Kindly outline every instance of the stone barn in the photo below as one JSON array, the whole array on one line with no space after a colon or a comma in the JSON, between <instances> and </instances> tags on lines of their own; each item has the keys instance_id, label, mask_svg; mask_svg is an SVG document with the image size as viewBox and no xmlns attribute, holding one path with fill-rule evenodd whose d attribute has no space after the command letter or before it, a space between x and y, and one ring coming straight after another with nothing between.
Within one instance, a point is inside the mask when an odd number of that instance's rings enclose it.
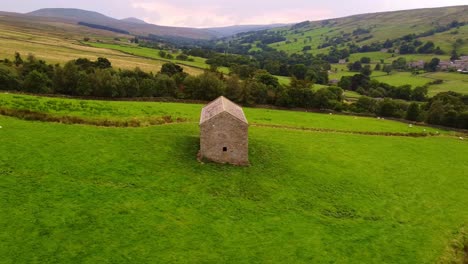
<instances>
[{"instance_id":1,"label":"stone barn","mask_svg":"<svg viewBox=\"0 0 468 264\"><path fill-rule=\"evenodd\" d=\"M199 158L208 160L219 163L226 163L236 165L249 165L248 152L248 122L241 107L224 97L220 97L203 108L200 121L200 147Z\"/></svg>"}]
</instances>

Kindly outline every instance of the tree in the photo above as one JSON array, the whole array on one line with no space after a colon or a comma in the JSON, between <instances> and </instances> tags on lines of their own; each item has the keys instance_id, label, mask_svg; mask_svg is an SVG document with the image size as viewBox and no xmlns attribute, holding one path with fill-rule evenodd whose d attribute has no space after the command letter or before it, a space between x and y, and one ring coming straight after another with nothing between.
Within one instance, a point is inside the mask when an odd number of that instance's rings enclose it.
<instances>
[{"instance_id":1,"label":"tree","mask_svg":"<svg viewBox=\"0 0 468 264\"><path fill-rule=\"evenodd\" d=\"M353 63L349 63L347 66L349 70L349 71L356 72L360 72L362 69L362 65L360 61L357 61Z\"/></svg>"},{"instance_id":2,"label":"tree","mask_svg":"<svg viewBox=\"0 0 468 264\"><path fill-rule=\"evenodd\" d=\"M16 52L15 55L14 63L18 68L18 66L23 64L24 62L22 58L21 57L20 53Z\"/></svg>"},{"instance_id":3,"label":"tree","mask_svg":"<svg viewBox=\"0 0 468 264\"><path fill-rule=\"evenodd\" d=\"M387 98L386 97L383 101L379 102L378 113L380 116L389 117L398 117L397 110L398 112L398 107L396 103L392 100Z\"/></svg>"},{"instance_id":4,"label":"tree","mask_svg":"<svg viewBox=\"0 0 468 264\"><path fill-rule=\"evenodd\" d=\"M418 49L418 53L420 53L427 54L434 53L435 45L432 41L429 41L426 43Z\"/></svg>"},{"instance_id":5,"label":"tree","mask_svg":"<svg viewBox=\"0 0 468 264\"><path fill-rule=\"evenodd\" d=\"M212 100L224 94L225 92L225 85L223 81L219 79L217 73L206 72L201 75L196 77L192 76L188 76L184 82L186 96L188 94L188 98L202 100Z\"/></svg>"},{"instance_id":6,"label":"tree","mask_svg":"<svg viewBox=\"0 0 468 264\"><path fill-rule=\"evenodd\" d=\"M382 71L387 73L387 75L391 75L389 74L393 71L393 67L390 65L384 65L383 69L384 70Z\"/></svg>"},{"instance_id":7,"label":"tree","mask_svg":"<svg viewBox=\"0 0 468 264\"><path fill-rule=\"evenodd\" d=\"M415 103L411 103L408 108L408 109L406 113L406 119L412 121L420 121L420 118L421 112L419 104Z\"/></svg>"},{"instance_id":8,"label":"tree","mask_svg":"<svg viewBox=\"0 0 468 264\"><path fill-rule=\"evenodd\" d=\"M371 58L367 57L362 57L360 60L361 63L366 64L367 64L371 62Z\"/></svg>"},{"instance_id":9,"label":"tree","mask_svg":"<svg viewBox=\"0 0 468 264\"><path fill-rule=\"evenodd\" d=\"M381 69L381 64L379 63L377 63L374 69L376 71L380 71Z\"/></svg>"},{"instance_id":10,"label":"tree","mask_svg":"<svg viewBox=\"0 0 468 264\"><path fill-rule=\"evenodd\" d=\"M119 76L115 74L115 72L111 69L96 69L95 71L89 74L89 81L93 84L93 88L92 95L99 97L114 97L118 96L118 87L120 80Z\"/></svg>"},{"instance_id":11,"label":"tree","mask_svg":"<svg viewBox=\"0 0 468 264\"><path fill-rule=\"evenodd\" d=\"M407 62L405 58L401 57L397 59L392 62L392 67L395 69L403 70L406 69L407 65Z\"/></svg>"},{"instance_id":12,"label":"tree","mask_svg":"<svg viewBox=\"0 0 468 264\"><path fill-rule=\"evenodd\" d=\"M185 54L182 53L182 54L177 55L176 58L178 60L180 60L185 61L189 59L189 57Z\"/></svg>"},{"instance_id":13,"label":"tree","mask_svg":"<svg viewBox=\"0 0 468 264\"><path fill-rule=\"evenodd\" d=\"M308 70L306 66L303 64L297 64L292 66L291 65L290 71L291 75L300 80L304 80L306 78L307 70Z\"/></svg>"},{"instance_id":14,"label":"tree","mask_svg":"<svg viewBox=\"0 0 468 264\"><path fill-rule=\"evenodd\" d=\"M421 86L423 87L416 87L416 88L412 90L411 95L411 100L418 101L424 101L427 99L428 89L426 86Z\"/></svg>"},{"instance_id":15,"label":"tree","mask_svg":"<svg viewBox=\"0 0 468 264\"><path fill-rule=\"evenodd\" d=\"M438 58L433 58L430 62L425 64L425 66L424 66L427 71L429 71L433 72L437 71L437 68L440 62L440 59Z\"/></svg>"},{"instance_id":16,"label":"tree","mask_svg":"<svg viewBox=\"0 0 468 264\"><path fill-rule=\"evenodd\" d=\"M334 87L340 90L334 90L327 88L322 88L317 91L314 95L313 100L314 107L316 107L320 109L331 109L333 110L340 107L341 105L342 96L343 90L337 87Z\"/></svg>"},{"instance_id":17,"label":"tree","mask_svg":"<svg viewBox=\"0 0 468 264\"><path fill-rule=\"evenodd\" d=\"M107 69L112 67L111 62L106 58L99 57L95 63L95 66L98 68L103 69Z\"/></svg>"},{"instance_id":18,"label":"tree","mask_svg":"<svg viewBox=\"0 0 468 264\"><path fill-rule=\"evenodd\" d=\"M145 97L153 97L156 92L156 83L153 79L149 78L144 78L140 83L140 96Z\"/></svg>"},{"instance_id":19,"label":"tree","mask_svg":"<svg viewBox=\"0 0 468 264\"><path fill-rule=\"evenodd\" d=\"M361 71L361 75L362 74L366 76L371 76L372 72L370 65L366 65L361 69L360 73Z\"/></svg>"},{"instance_id":20,"label":"tree","mask_svg":"<svg viewBox=\"0 0 468 264\"><path fill-rule=\"evenodd\" d=\"M20 88L19 85L19 81L17 77L15 76L9 71L5 69L0 68L0 90L17 90Z\"/></svg>"},{"instance_id":21,"label":"tree","mask_svg":"<svg viewBox=\"0 0 468 264\"><path fill-rule=\"evenodd\" d=\"M428 123L433 124L442 124L443 114L444 116L444 110L443 103L441 100L437 100L433 102L432 102L430 107L428 111L427 120Z\"/></svg>"},{"instance_id":22,"label":"tree","mask_svg":"<svg viewBox=\"0 0 468 264\"><path fill-rule=\"evenodd\" d=\"M453 61L458 60L459 58L459 56L456 50L457 49L453 49L451 53L451 54L450 60Z\"/></svg>"},{"instance_id":23,"label":"tree","mask_svg":"<svg viewBox=\"0 0 468 264\"><path fill-rule=\"evenodd\" d=\"M375 113L377 104L376 101L376 100L366 96L363 96L359 98L355 104L355 105L357 112L371 113Z\"/></svg>"},{"instance_id":24,"label":"tree","mask_svg":"<svg viewBox=\"0 0 468 264\"><path fill-rule=\"evenodd\" d=\"M139 84L135 77L122 77L120 78L119 87L119 96L122 97L127 97L131 98L136 97L140 95Z\"/></svg>"},{"instance_id":25,"label":"tree","mask_svg":"<svg viewBox=\"0 0 468 264\"><path fill-rule=\"evenodd\" d=\"M457 127L460 128L464 129L468 129L468 111L466 111L461 113L460 113L458 117L457 123Z\"/></svg>"},{"instance_id":26,"label":"tree","mask_svg":"<svg viewBox=\"0 0 468 264\"><path fill-rule=\"evenodd\" d=\"M24 81L23 86L24 91L34 93L46 93L51 92L51 82L47 75L36 70L32 70L26 77Z\"/></svg>"},{"instance_id":27,"label":"tree","mask_svg":"<svg viewBox=\"0 0 468 264\"><path fill-rule=\"evenodd\" d=\"M234 75L232 76L226 80L226 97L230 99L235 102L240 102L242 89L240 79L237 75Z\"/></svg>"},{"instance_id":28,"label":"tree","mask_svg":"<svg viewBox=\"0 0 468 264\"><path fill-rule=\"evenodd\" d=\"M77 65L72 61L65 64L62 71L58 68L57 68L55 76L55 90L60 93L70 95L77 95L76 91L78 86L78 82L80 77L79 73L79 69Z\"/></svg>"},{"instance_id":29,"label":"tree","mask_svg":"<svg viewBox=\"0 0 468 264\"><path fill-rule=\"evenodd\" d=\"M394 98L406 100L410 100L412 92L411 85L405 85L397 87L393 89L392 90L392 98Z\"/></svg>"},{"instance_id":30,"label":"tree","mask_svg":"<svg viewBox=\"0 0 468 264\"><path fill-rule=\"evenodd\" d=\"M161 74L164 74L168 76L172 76L178 73L182 73L183 72L183 68L180 66L176 64L170 62L168 63L164 63L160 71Z\"/></svg>"},{"instance_id":31,"label":"tree","mask_svg":"<svg viewBox=\"0 0 468 264\"><path fill-rule=\"evenodd\" d=\"M176 81L169 76L165 74L158 74L155 79L155 88L153 95L157 97L175 97L177 88Z\"/></svg>"}]
</instances>

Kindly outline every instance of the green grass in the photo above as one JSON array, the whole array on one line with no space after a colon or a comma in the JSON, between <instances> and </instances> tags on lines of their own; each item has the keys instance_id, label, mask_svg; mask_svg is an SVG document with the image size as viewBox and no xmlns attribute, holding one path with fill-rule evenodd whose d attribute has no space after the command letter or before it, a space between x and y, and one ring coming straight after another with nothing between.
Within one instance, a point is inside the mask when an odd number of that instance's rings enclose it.
<instances>
[{"instance_id":1,"label":"green grass","mask_svg":"<svg viewBox=\"0 0 468 264\"><path fill-rule=\"evenodd\" d=\"M88 44L94 47L103 48L120 51L125 53L130 54L141 57L149 58L158 60L166 62L173 62L182 65L194 67L202 69L208 69L211 67L206 63L206 59L199 57L195 57L191 56L189 57L195 61L179 61L181 60L162 58L159 54L160 50L149 48L141 47L134 45L108 44L110 43L95 43L91 42L86 44ZM229 73L229 69L225 67L220 67L219 70L224 73ZM171 54L175 57L181 53L176 54Z\"/></svg>"},{"instance_id":2,"label":"green grass","mask_svg":"<svg viewBox=\"0 0 468 264\"><path fill-rule=\"evenodd\" d=\"M433 96L440 92L453 91L464 94L468 94L468 76L463 74L457 73L444 72L426 73L415 75L409 72L400 72L394 71L389 75L380 71L373 71L371 78L379 81L385 83L395 86L410 85L414 88L420 86L429 85L429 96ZM332 71L329 75L330 80L335 79L339 80L344 76L352 76L358 73L348 71L346 65L331 64ZM438 79L443 80L443 84L432 85L428 84ZM374 65L371 66L373 69Z\"/></svg>"},{"instance_id":3,"label":"green grass","mask_svg":"<svg viewBox=\"0 0 468 264\"><path fill-rule=\"evenodd\" d=\"M395 60L399 58L405 58L407 62L414 62L422 60L426 62L430 62L434 58L438 58L441 60L449 60L451 56L447 55L425 54L413 54L397 55L393 56L389 53L377 52L369 52L365 53L355 53L350 55L349 60L350 62L359 61L363 57L369 57L375 68L375 63L381 63L382 58L385 64L391 64Z\"/></svg>"},{"instance_id":4,"label":"green grass","mask_svg":"<svg viewBox=\"0 0 468 264\"><path fill-rule=\"evenodd\" d=\"M290 54L302 52L304 46L311 46L312 50L308 52L313 54L324 53L328 52L330 48L318 49L318 46L325 43L329 40L337 37L341 37L345 34L351 34L351 41L346 43L341 43L337 48L344 48L344 45L352 42L360 46L377 42L383 43L388 39L396 39L408 34L427 32L427 31L435 28L434 24L447 25L455 18L459 21L468 21L466 6L459 7L449 7L430 9L406 10L402 11L368 14L347 17L328 20L329 24L323 26L322 21L317 21L313 22L308 26L295 30L288 26L287 27L271 30L283 33L287 41L270 44L269 46L278 50L286 52ZM453 48L452 46L458 38L465 39L468 37L468 26L464 26L457 29L453 29L449 31L436 34L430 37L420 38L421 41L432 41L449 55ZM371 33L361 36L352 36L352 32L358 28L371 29ZM365 55L372 58L374 61L381 58L387 58L389 54L373 52ZM465 42L458 50L460 54L468 51L468 42ZM414 56L410 59L418 60L424 56ZM357 54L350 57L359 59L362 54ZM371 38L361 41L363 36ZM440 57L447 58L450 56L445 56L429 55ZM311 41L307 40L309 36L313 39ZM457 30L457 34L451 33Z\"/></svg>"},{"instance_id":5,"label":"green grass","mask_svg":"<svg viewBox=\"0 0 468 264\"><path fill-rule=\"evenodd\" d=\"M29 53L34 54L37 58L42 59L50 63L56 63L63 64L71 60L79 58L86 58L94 60L100 57L107 57L115 68L128 69L132 69L138 67L147 72L158 72L164 62L163 61L139 57L123 53L119 51L82 45L81 42L84 37L91 37L92 39L111 40L115 37L122 37L120 35L100 30L94 30L76 25L58 22L49 26L47 22L34 24L26 20L19 18L0 18L0 59L6 58L13 59L15 52L20 52L25 58ZM193 75L199 74L203 72L200 68L188 66L183 66L185 71Z\"/></svg>"},{"instance_id":6,"label":"green grass","mask_svg":"<svg viewBox=\"0 0 468 264\"><path fill-rule=\"evenodd\" d=\"M378 137L254 127L250 128L250 157L252 166L243 168L211 164L199 164L195 157L198 150L198 124L183 124L131 129L105 128L22 121L12 118L0 117L0 226L0 253L4 263L54 262L59 263L83 262L142 263L156 262L209 263L433 263L445 254L445 249L463 225L468 224L468 213L465 202L468 198L468 184L466 180L468 146L466 142L446 137L424 138ZM295 119L294 112L280 112L284 118ZM250 120L254 118L254 110L249 110L246 115ZM254 109L268 116L269 111ZM329 116L317 115L317 120Z\"/></svg>"},{"instance_id":7,"label":"green grass","mask_svg":"<svg viewBox=\"0 0 468 264\"><path fill-rule=\"evenodd\" d=\"M418 86L423 86L434 80L432 80L424 77L420 75L413 75L412 73L408 72L393 72L389 75L383 72L375 72L374 70L373 75L373 79L377 80L381 82L389 84L395 86L410 85L414 88Z\"/></svg>"},{"instance_id":8,"label":"green grass","mask_svg":"<svg viewBox=\"0 0 468 264\"><path fill-rule=\"evenodd\" d=\"M429 88L429 95L432 96L437 94L441 92L452 91L464 94L468 94L468 75L457 73L439 72L434 73L426 74L425 77L433 80L439 79L444 81L442 84L432 85Z\"/></svg>"},{"instance_id":9,"label":"green grass","mask_svg":"<svg viewBox=\"0 0 468 264\"><path fill-rule=\"evenodd\" d=\"M192 123L198 123L202 105L196 104L169 103L149 102L134 102L92 101L41 97L22 95L0 93L0 107L9 109L28 110L47 113L57 116L71 116L90 119L102 119L122 121L123 120L130 120L134 118L141 118L169 116L175 118L182 118ZM249 118L249 123L255 125L275 125L288 126L298 128L309 128L341 130L381 132L399 132L403 133L416 132L422 132L424 128L429 132L441 131L436 129L419 127L410 128L406 124L393 121L385 121L374 118L345 116L339 115L329 115L323 114L250 108L245 108L245 111Z\"/></svg>"}]
</instances>

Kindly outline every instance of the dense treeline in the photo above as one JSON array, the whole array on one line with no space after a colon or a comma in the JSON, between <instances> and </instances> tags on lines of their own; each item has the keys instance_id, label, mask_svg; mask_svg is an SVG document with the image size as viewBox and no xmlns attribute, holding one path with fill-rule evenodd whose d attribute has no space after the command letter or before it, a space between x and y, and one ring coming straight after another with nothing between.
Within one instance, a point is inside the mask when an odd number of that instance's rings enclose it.
<instances>
[{"instance_id":1,"label":"dense treeline","mask_svg":"<svg viewBox=\"0 0 468 264\"><path fill-rule=\"evenodd\" d=\"M170 97L180 99L211 100L223 95L238 103L245 105L267 104L282 107L293 108L322 109L372 114L385 117L405 118L414 121L425 121L429 123L468 129L468 96L450 92L440 94L428 100L426 87L412 89L408 86L396 87L370 80L362 73L350 78L344 78L340 83L340 87L327 87L314 91L315 71L304 65L294 65L291 70L294 74L290 85L286 86L280 84L277 78L265 70L257 69L241 77L242 71L227 76L213 69L198 76L190 76L184 72L182 67L172 63L166 63L157 74L144 72L137 68L133 70L114 70L110 61L104 58L98 58L95 62L88 59L79 59L71 61L62 66L49 64L30 55L24 60L18 52L13 61L6 59L0 62L0 90L13 90L39 94L53 93L76 96L89 96L115 98L152 97ZM383 98L362 97L356 103L350 104L344 101L343 88L356 91L366 95ZM407 101L392 99L388 97L417 101L412 104Z\"/></svg>"},{"instance_id":2,"label":"dense treeline","mask_svg":"<svg viewBox=\"0 0 468 264\"><path fill-rule=\"evenodd\" d=\"M95 61L82 58L68 62L64 65L51 65L30 55L24 60L18 52L13 61L3 60L0 66L0 90L14 90L33 93L56 93L75 96L88 96L117 98L122 97L128 98L137 97L170 97L182 99L211 100L219 96L224 95L239 103L248 105L259 104L269 104L286 107L330 108L339 109L342 102L342 92L340 88L332 88L314 93L311 88L315 77L313 72L303 65L297 66L293 71L299 78L294 78L293 85L286 87L280 84L277 78L264 70L255 69L251 72L246 73L241 77L235 74L227 76L216 71L208 71L198 76L190 76L184 72L182 67L172 63L165 63L157 74L143 72L137 68L133 70L117 70L113 69L110 61L104 58L99 58ZM328 98L331 102L324 102L320 98Z\"/></svg>"},{"instance_id":3,"label":"dense treeline","mask_svg":"<svg viewBox=\"0 0 468 264\"><path fill-rule=\"evenodd\" d=\"M351 105L349 110L353 112L364 113L372 113L382 117L403 118L411 121L424 122L431 124L464 129L468 129L468 96L453 92L444 92L435 96L425 103L419 103L415 102L411 103L401 100L395 100L387 98L383 99L375 99L365 96L360 98L355 104Z\"/></svg>"}]
</instances>

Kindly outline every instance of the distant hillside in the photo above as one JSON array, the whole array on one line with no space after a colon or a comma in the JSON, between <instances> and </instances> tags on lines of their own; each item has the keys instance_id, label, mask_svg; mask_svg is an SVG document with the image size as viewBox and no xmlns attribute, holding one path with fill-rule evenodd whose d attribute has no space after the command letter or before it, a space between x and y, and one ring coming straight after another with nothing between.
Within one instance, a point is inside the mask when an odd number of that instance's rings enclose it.
<instances>
[{"instance_id":1,"label":"distant hillside","mask_svg":"<svg viewBox=\"0 0 468 264\"><path fill-rule=\"evenodd\" d=\"M104 27L116 29L129 32L130 34L146 36L151 35L188 38L197 39L211 39L217 37L217 35L206 30L193 28L173 27L154 25L140 22L144 22L133 18L122 20L115 19L96 12L78 9L60 8L48 8L46 9L42 9L26 14L27 15L32 16L64 19L76 22L76 23L83 22L87 24L98 25ZM139 23L135 23L137 20Z\"/></svg>"},{"instance_id":2,"label":"distant hillside","mask_svg":"<svg viewBox=\"0 0 468 264\"><path fill-rule=\"evenodd\" d=\"M132 23L141 24L149 24L144 21L137 18L131 17L129 18L121 19L121 21Z\"/></svg>"},{"instance_id":3,"label":"distant hillside","mask_svg":"<svg viewBox=\"0 0 468 264\"><path fill-rule=\"evenodd\" d=\"M270 25L238 25L234 26L222 27L206 28L206 31L207 30L223 37L231 36L240 33L246 32L263 30L277 28L286 26L286 24L272 24Z\"/></svg>"},{"instance_id":4,"label":"distant hillside","mask_svg":"<svg viewBox=\"0 0 468 264\"><path fill-rule=\"evenodd\" d=\"M429 41L434 43L434 53L437 46L445 54L449 54L455 49L460 54L468 54L468 6L453 6L455 7L432 8L400 11L366 14L320 21L306 21L290 26L273 29L265 36L243 35L238 43L251 43L255 48L255 43L261 42L277 50L284 51L291 54L305 52L316 54L322 53L326 55L333 46L339 49L346 49L352 53L379 51L387 49L402 50L406 48L410 51L417 50Z\"/></svg>"},{"instance_id":5,"label":"distant hillside","mask_svg":"<svg viewBox=\"0 0 468 264\"><path fill-rule=\"evenodd\" d=\"M154 36L175 37L190 39L211 39L229 36L244 32L261 30L284 26L284 24L268 25L250 25L234 26L202 29L177 27L160 26L147 23L140 19L132 17L120 20L112 18L96 12L69 8L47 8L27 13L26 15L38 17L57 18L73 21L82 25L87 25L96 28L118 32L127 32L131 34L146 36L150 35Z\"/></svg>"}]
</instances>

